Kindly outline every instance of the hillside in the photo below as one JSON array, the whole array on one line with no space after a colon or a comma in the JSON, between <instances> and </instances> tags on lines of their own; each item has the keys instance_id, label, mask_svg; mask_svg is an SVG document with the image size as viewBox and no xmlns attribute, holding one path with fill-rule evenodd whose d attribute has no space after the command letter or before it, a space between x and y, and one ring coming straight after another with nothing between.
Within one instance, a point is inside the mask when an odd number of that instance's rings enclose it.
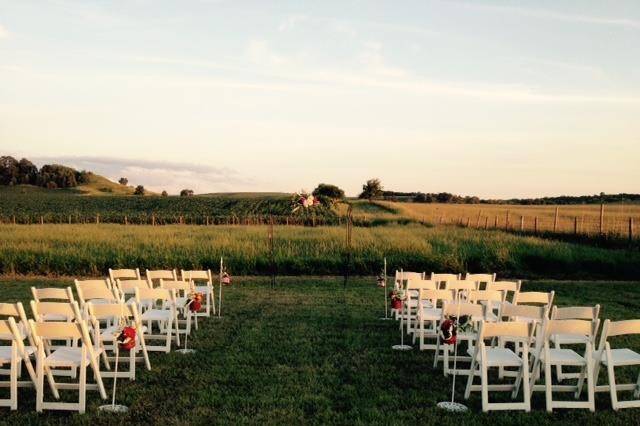
<instances>
[{"instance_id":1,"label":"hillside","mask_svg":"<svg viewBox=\"0 0 640 426\"><path fill-rule=\"evenodd\" d=\"M125 186L112 181L102 176L92 173L88 173L87 178L88 182L71 188L50 189L33 185L16 185L8 186L0 185L0 193L11 194L58 194L81 195L110 196L108 195L134 195L134 186ZM146 190L144 195L157 195L159 194Z\"/></svg>"}]
</instances>

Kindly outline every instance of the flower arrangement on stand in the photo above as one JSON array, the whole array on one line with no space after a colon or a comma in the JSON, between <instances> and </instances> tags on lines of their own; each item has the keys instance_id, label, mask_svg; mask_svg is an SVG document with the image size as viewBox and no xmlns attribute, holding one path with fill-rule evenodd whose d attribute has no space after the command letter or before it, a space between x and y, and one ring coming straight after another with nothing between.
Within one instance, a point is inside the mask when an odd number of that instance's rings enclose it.
<instances>
[{"instance_id":1,"label":"flower arrangement on stand","mask_svg":"<svg viewBox=\"0 0 640 426\"><path fill-rule=\"evenodd\" d=\"M201 293L195 292L193 292L189 294L188 302L187 302L189 310L193 313L196 313L202 309L202 302L205 296Z\"/></svg>"},{"instance_id":2,"label":"flower arrangement on stand","mask_svg":"<svg viewBox=\"0 0 640 426\"><path fill-rule=\"evenodd\" d=\"M376 279L377 287L382 288L386 287L386 277L384 271L381 271L378 275Z\"/></svg>"},{"instance_id":3,"label":"flower arrangement on stand","mask_svg":"<svg viewBox=\"0 0 640 426\"><path fill-rule=\"evenodd\" d=\"M221 283L226 286L228 286L232 284L232 279L230 275L227 271L225 268L221 276Z\"/></svg>"},{"instance_id":4,"label":"flower arrangement on stand","mask_svg":"<svg viewBox=\"0 0 640 426\"><path fill-rule=\"evenodd\" d=\"M316 206L320 204L320 199L316 197L311 194L306 193L304 190L299 193L294 193L292 200L292 213L294 213L301 209L305 209Z\"/></svg>"},{"instance_id":5,"label":"flower arrangement on stand","mask_svg":"<svg viewBox=\"0 0 640 426\"><path fill-rule=\"evenodd\" d=\"M457 341L457 337L458 331L463 332L469 331L473 329L473 325L471 319L468 315L462 315L459 319L454 316L451 316L441 323L440 328L440 333L444 344L454 345Z\"/></svg>"},{"instance_id":6,"label":"flower arrangement on stand","mask_svg":"<svg viewBox=\"0 0 640 426\"><path fill-rule=\"evenodd\" d=\"M399 310L402 309L403 302L405 301L407 297L406 292L402 289L393 289L389 294L391 301L391 308Z\"/></svg>"}]
</instances>

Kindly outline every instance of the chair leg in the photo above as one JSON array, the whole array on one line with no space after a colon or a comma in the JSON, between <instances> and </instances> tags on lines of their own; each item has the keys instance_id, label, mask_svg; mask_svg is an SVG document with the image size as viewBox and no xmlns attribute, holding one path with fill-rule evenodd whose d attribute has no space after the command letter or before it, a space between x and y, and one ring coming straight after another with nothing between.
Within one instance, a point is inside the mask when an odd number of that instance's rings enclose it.
<instances>
[{"instance_id":1,"label":"chair leg","mask_svg":"<svg viewBox=\"0 0 640 426\"><path fill-rule=\"evenodd\" d=\"M488 398L488 381L487 366L481 363L481 382L482 404L482 408L483 412L487 412L488 410L489 399Z\"/></svg>"},{"instance_id":2,"label":"chair leg","mask_svg":"<svg viewBox=\"0 0 640 426\"><path fill-rule=\"evenodd\" d=\"M556 366L556 374L558 382L562 382L564 379L564 377L562 371L562 365L558 364ZM556 349L560 349L560 345L557 339L556 340L554 345Z\"/></svg>"},{"instance_id":3,"label":"chair leg","mask_svg":"<svg viewBox=\"0 0 640 426\"><path fill-rule=\"evenodd\" d=\"M17 355L17 351L14 343L12 346L12 355L10 377L10 410L17 410L18 391L17 382L18 382L19 368L21 364L21 360Z\"/></svg>"},{"instance_id":4,"label":"chair leg","mask_svg":"<svg viewBox=\"0 0 640 426\"><path fill-rule=\"evenodd\" d=\"M44 386L44 371L43 358L42 354L39 354L36 365L36 374L37 378L36 389L36 412L43 412Z\"/></svg>"},{"instance_id":5,"label":"chair leg","mask_svg":"<svg viewBox=\"0 0 640 426\"><path fill-rule=\"evenodd\" d=\"M79 413L84 415L86 407L86 376L87 370L86 361L83 360L81 363L79 378Z\"/></svg>"},{"instance_id":6,"label":"chair leg","mask_svg":"<svg viewBox=\"0 0 640 426\"><path fill-rule=\"evenodd\" d=\"M616 387L615 374L613 365L611 361L611 356L607 359L610 361L607 366L608 372L609 384L611 400L612 408L617 411L619 407L618 406L617 391Z\"/></svg>"},{"instance_id":7,"label":"chair leg","mask_svg":"<svg viewBox=\"0 0 640 426\"><path fill-rule=\"evenodd\" d=\"M552 383L551 366L549 362L549 355L547 352L545 359L544 367L545 369L545 386L546 408L546 412L553 412L552 402L553 404L552 395Z\"/></svg>"},{"instance_id":8,"label":"chair leg","mask_svg":"<svg viewBox=\"0 0 640 426\"><path fill-rule=\"evenodd\" d=\"M523 392L524 402L526 406L526 412L531 412L531 392L529 387L530 379L529 369L528 365L523 365Z\"/></svg>"},{"instance_id":9,"label":"chair leg","mask_svg":"<svg viewBox=\"0 0 640 426\"><path fill-rule=\"evenodd\" d=\"M467 380L467 384L465 392L465 399L467 399L470 397L471 389L474 380L475 374L476 363L475 359L472 359L470 369L470 373Z\"/></svg>"}]
</instances>

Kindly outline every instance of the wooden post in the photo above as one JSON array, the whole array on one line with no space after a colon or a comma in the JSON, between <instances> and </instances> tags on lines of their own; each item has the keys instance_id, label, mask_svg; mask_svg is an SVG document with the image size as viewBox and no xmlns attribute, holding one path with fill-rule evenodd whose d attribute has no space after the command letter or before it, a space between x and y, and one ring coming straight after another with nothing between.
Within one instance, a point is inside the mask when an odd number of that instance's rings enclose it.
<instances>
[{"instance_id":1,"label":"wooden post","mask_svg":"<svg viewBox=\"0 0 640 426\"><path fill-rule=\"evenodd\" d=\"M479 228L480 224L480 222L482 210L480 209L478 213L476 224L476 228Z\"/></svg>"},{"instance_id":2,"label":"wooden post","mask_svg":"<svg viewBox=\"0 0 640 426\"><path fill-rule=\"evenodd\" d=\"M524 230L524 216L521 216L520 219L520 231L523 232Z\"/></svg>"},{"instance_id":3,"label":"wooden post","mask_svg":"<svg viewBox=\"0 0 640 426\"><path fill-rule=\"evenodd\" d=\"M487 216L486 215L485 220L484 229L486 230L488 229L488 225L489 217Z\"/></svg>"},{"instance_id":4,"label":"wooden post","mask_svg":"<svg viewBox=\"0 0 640 426\"><path fill-rule=\"evenodd\" d=\"M506 213L505 230L507 230L509 229L510 221L510 212L508 209Z\"/></svg>"},{"instance_id":5,"label":"wooden post","mask_svg":"<svg viewBox=\"0 0 640 426\"><path fill-rule=\"evenodd\" d=\"M14 226L16 223L16 218L14 214L12 217L12 222Z\"/></svg>"},{"instance_id":6,"label":"wooden post","mask_svg":"<svg viewBox=\"0 0 640 426\"><path fill-rule=\"evenodd\" d=\"M629 217L628 230L628 234L629 240L631 243L634 237L634 221L632 217Z\"/></svg>"},{"instance_id":7,"label":"wooden post","mask_svg":"<svg viewBox=\"0 0 640 426\"><path fill-rule=\"evenodd\" d=\"M537 234L539 229L538 217L536 215L534 218L534 230L535 234Z\"/></svg>"},{"instance_id":8,"label":"wooden post","mask_svg":"<svg viewBox=\"0 0 640 426\"><path fill-rule=\"evenodd\" d=\"M44 221L43 216L40 216L40 224L43 225L44 223Z\"/></svg>"},{"instance_id":9,"label":"wooden post","mask_svg":"<svg viewBox=\"0 0 640 426\"><path fill-rule=\"evenodd\" d=\"M604 203L602 203L601 206L600 211L600 215L599 232L601 235L604 234Z\"/></svg>"},{"instance_id":10,"label":"wooden post","mask_svg":"<svg viewBox=\"0 0 640 426\"><path fill-rule=\"evenodd\" d=\"M151 218L152 220L152 226L155 226L156 225L155 214L153 213Z\"/></svg>"},{"instance_id":11,"label":"wooden post","mask_svg":"<svg viewBox=\"0 0 640 426\"><path fill-rule=\"evenodd\" d=\"M498 216L496 215L495 217L494 228L497 229L498 227Z\"/></svg>"},{"instance_id":12,"label":"wooden post","mask_svg":"<svg viewBox=\"0 0 640 426\"><path fill-rule=\"evenodd\" d=\"M179 218L179 224L182 225L184 224L184 219L182 215L180 215Z\"/></svg>"},{"instance_id":13,"label":"wooden post","mask_svg":"<svg viewBox=\"0 0 640 426\"><path fill-rule=\"evenodd\" d=\"M559 208L557 205L555 209L554 223L553 228L553 232L556 233L557 231L558 224Z\"/></svg>"},{"instance_id":14,"label":"wooden post","mask_svg":"<svg viewBox=\"0 0 640 426\"><path fill-rule=\"evenodd\" d=\"M128 225L128 219L126 214L124 217L124 225Z\"/></svg>"},{"instance_id":15,"label":"wooden post","mask_svg":"<svg viewBox=\"0 0 640 426\"><path fill-rule=\"evenodd\" d=\"M206 225L209 226L209 216L206 216Z\"/></svg>"},{"instance_id":16,"label":"wooden post","mask_svg":"<svg viewBox=\"0 0 640 426\"><path fill-rule=\"evenodd\" d=\"M98 212L96 215L96 224L99 224L100 222L100 215Z\"/></svg>"},{"instance_id":17,"label":"wooden post","mask_svg":"<svg viewBox=\"0 0 640 426\"><path fill-rule=\"evenodd\" d=\"M578 235L578 218L577 215L574 219L574 234Z\"/></svg>"},{"instance_id":18,"label":"wooden post","mask_svg":"<svg viewBox=\"0 0 640 426\"><path fill-rule=\"evenodd\" d=\"M72 218L70 214L68 217L68 223L71 224L72 222Z\"/></svg>"},{"instance_id":19,"label":"wooden post","mask_svg":"<svg viewBox=\"0 0 640 426\"><path fill-rule=\"evenodd\" d=\"M276 267L275 263L274 242L274 223L273 216L270 216L269 222L268 235L269 251L270 255L271 283L271 287L274 288L276 281Z\"/></svg>"},{"instance_id":20,"label":"wooden post","mask_svg":"<svg viewBox=\"0 0 640 426\"><path fill-rule=\"evenodd\" d=\"M352 230L353 226L352 205L350 204L348 208L346 222L346 254L345 259L344 280L343 287L346 287L349 276L349 271L351 262L352 252Z\"/></svg>"},{"instance_id":21,"label":"wooden post","mask_svg":"<svg viewBox=\"0 0 640 426\"><path fill-rule=\"evenodd\" d=\"M469 228L470 224L470 218L468 217L466 221L466 227Z\"/></svg>"}]
</instances>

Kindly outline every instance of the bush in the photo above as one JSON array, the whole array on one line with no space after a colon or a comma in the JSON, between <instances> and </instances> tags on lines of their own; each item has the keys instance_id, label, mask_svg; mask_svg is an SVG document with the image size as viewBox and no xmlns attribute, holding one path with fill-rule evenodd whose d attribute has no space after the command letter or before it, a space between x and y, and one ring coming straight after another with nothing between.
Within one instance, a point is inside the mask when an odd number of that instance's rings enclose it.
<instances>
[{"instance_id":1,"label":"bush","mask_svg":"<svg viewBox=\"0 0 640 426\"><path fill-rule=\"evenodd\" d=\"M144 186L140 185L137 185L134 191L134 195L143 195L145 194L145 190Z\"/></svg>"},{"instance_id":2,"label":"bush","mask_svg":"<svg viewBox=\"0 0 640 426\"><path fill-rule=\"evenodd\" d=\"M187 197L192 196L194 195L194 191L189 189L183 189L182 191L181 189L180 196L183 197Z\"/></svg>"},{"instance_id":3,"label":"bush","mask_svg":"<svg viewBox=\"0 0 640 426\"><path fill-rule=\"evenodd\" d=\"M379 179L375 178L373 179L369 179L363 187L362 193L359 196L360 199L367 199L371 200L372 199L381 197L383 192L383 188L381 183Z\"/></svg>"},{"instance_id":4,"label":"bush","mask_svg":"<svg viewBox=\"0 0 640 426\"><path fill-rule=\"evenodd\" d=\"M125 177L121 177L118 181L118 183L124 186L126 186L128 183L128 179Z\"/></svg>"}]
</instances>

